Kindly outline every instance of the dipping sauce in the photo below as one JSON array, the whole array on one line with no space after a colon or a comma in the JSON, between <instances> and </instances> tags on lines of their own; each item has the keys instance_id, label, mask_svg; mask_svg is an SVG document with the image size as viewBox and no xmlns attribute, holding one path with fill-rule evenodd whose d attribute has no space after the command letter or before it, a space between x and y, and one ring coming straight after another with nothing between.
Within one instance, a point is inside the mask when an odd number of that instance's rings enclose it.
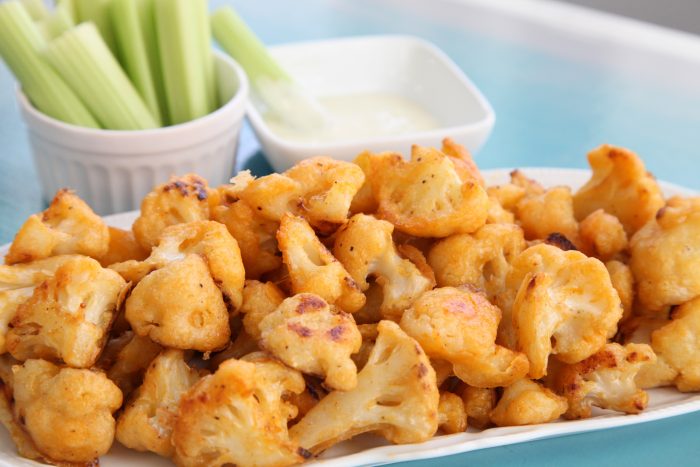
<instances>
[{"instance_id":1,"label":"dipping sauce","mask_svg":"<svg viewBox=\"0 0 700 467\"><path fill-rule=\"evenodd\" d=\"M316 143L337 142L358 139L365 139L381 136L389 136L436 129L441 125L436 118L415 102L398 94L380 93L367 93L347 95L322 97L317 99L328 115L328 123L312 132L293 127L269 114L264 117L271 130L280 137L292 141L303 143Z\"/></svg>"}]
</instances>

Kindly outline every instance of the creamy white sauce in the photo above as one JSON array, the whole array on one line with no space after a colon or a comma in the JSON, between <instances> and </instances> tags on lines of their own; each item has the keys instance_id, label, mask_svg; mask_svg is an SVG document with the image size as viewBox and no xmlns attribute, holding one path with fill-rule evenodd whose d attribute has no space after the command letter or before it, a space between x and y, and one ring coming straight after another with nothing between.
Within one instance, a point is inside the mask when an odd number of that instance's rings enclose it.
<instances>
[{"instance_id":1,"label":"creamy white sauce","mask_svg":"<svg viewBox=\"0 0 700 467\"><path fill-rule=\"evenodd\" d=\"M290 125L270 114L265 114L265 120L272 131L280 137L291 141L307 143L315 143L338 142L357 139L364 139L381 136L390 136L434 129L440 126L436 118L415 102L405 97L396 94L380 93L367 93L336 96L322 97L317 99L328 115L327 124L312 130L308 130Z\"/></svg>"}]
</instances>

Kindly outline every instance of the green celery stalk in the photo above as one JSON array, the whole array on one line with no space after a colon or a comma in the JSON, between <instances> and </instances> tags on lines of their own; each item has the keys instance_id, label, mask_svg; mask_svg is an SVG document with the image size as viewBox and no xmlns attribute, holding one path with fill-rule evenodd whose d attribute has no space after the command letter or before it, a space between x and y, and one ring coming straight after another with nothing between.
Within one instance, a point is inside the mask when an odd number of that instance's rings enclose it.
<instances>
[{"instance_id":1,"label":"green celery stalk","mask_svg":"<svg viewBox=\"0 0 700 467\"><path fill-rule=\"evenodd\" d=\"M71 16L66 7L62 6L57 6L53 12L47 17L37 23L38 27L44 36L49 41L59 36L68 30L75 26L75 24Z\"/></svg>"},{"instance_id":2,"label":"green celery stalk","mask_svg":"<svg viewBox=\"0 0 700 467\"><path fill-rule=\"evenodd\" d=\"M199 45L200 49L199 54L202 62L201 66L204 73L207 89L207 99L210 112L214 111L219 105L218 88L214 68L214 58L212 50L212 35L208 9L208 0L196 0L202 4L196 8L199 37Z\"/></svg>"},{"instance_id":3,"label":"green celery stalk","mask_svg":"<svg viewBox=\"0 0 700 467\"><path fill-rule=\"evenodd\" d=\"M21 85L24 93L38 110L49 116L68 123L85 127L99 128L99 124L76 95L43 58L39 52L47 45L29 15L19 2L11 1L0 4L0 54Z\"/></svg>"},{"instance_id":4,"label":"green celery stalk","mask_svg":"<svg viewBox=\"0 0 700 467\"><path fill-rule=\"evenodd\" d=\"M43 0L21 0L22 5L29 14L31 18L35 21L41 21L49 15L49 12L44 3Z\"/></svg>"},{"instance_id":5,"label":"green celery stalk","mask_svg":"<svg viewBox=\"0 0 700 467\"><path fill-rule=\"evenodd\" d=\"M45 54L50 64L56 69L66 82L81 99L104 128L116 130L135 130L155 128L159 126L138 93L103 40L94 23L88 22L77 26L51 42L46 49Z\"/></svg>"},{"instance_id":6,"label":"green celery stalk","mask_svg":"<svg viewBox=\"0 0 700 467\"><path fill-rule=\"evenodd\" d=\"M201 37L197 21L199 8L205 8L205 3L191 0L154 0L154 11L160 58L168 106L170 124L177 124L192 120L210 113L206 75L202 65L201 48Z\"/></svg>"},{"instance_id":7,"label":"green celery stalk","mask_svg":"<svg viewBox=\"0 0 700 467\"><path fill-rule=\"evenodd\" d=\"M141 31L145 49L148 56L148 63L151 70L151 76L156 93L159 106L159 112L163 125L169 124L169 114L167 106L167 99L161 66L157 34L156 29L154 11L154 0L141 0L136 3L139 10L138 14L141 25Z\"/></svg>"},{"instance_id":8,"label":"green celery stalk","mask_svg":"<svg viewBox=\"0 0 700 467\"><path fill-rule=\"evenodd\" d=\"M117 53L116 45L112 23L110 16L110 6L111 0L74 0L75 11L78 17L77 23L92 21L97 27L105 42L113 53Z\"/></svg>"},{"instance_id":9,"label":"green celery stalk","mask_svg":"<svg viewBox=\"0 0 700 467\"><path fill-rule=\"evenodd\" d=\"M79 21L74 0L56 0L55 4L57 8L64 8L71 18L73 23L77 23Z\"/></svg>"},{"instance_id":10,"label":"green celery stalk","mask_svg":"<svg viewBox=\"0 0 700 467\"><path fill-rule=\"evenodd\" d=\"M121 62L127 74L143 99L158 124L162 125L159 103L155 88L148 56L140 22L137 4L139 0L112 0L111 13L113 28Z\"/></svg>"}]
</instances>

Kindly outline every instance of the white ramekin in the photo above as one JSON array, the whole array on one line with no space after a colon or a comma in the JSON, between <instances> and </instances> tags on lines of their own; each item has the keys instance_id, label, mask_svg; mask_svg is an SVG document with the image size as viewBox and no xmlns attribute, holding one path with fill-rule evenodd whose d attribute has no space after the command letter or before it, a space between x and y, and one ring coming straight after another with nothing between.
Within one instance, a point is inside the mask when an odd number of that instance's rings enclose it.
<instances>
[{"instance_id":1,"label":"white ramekin","mask_svg":"<svg viewBox=\"0 0 700 467\"><path fill-rule=\"evenodd\" d=\"M46 116L34 108L18 87L17 98L27 129L35 163L45 198L49 199L58 189L66 187L74 189L99 215L138 209L142 198L157 184L164 182L171 176L194 172L204 177L212 184L225 183L233 173L239 133L245 112L249 89L248 79L240 66L225 54L216 51L216 67L220 94L227 102L211 114L187 123L152 130L136 131L97 130L70 125Z\"/></svg>"}]
</instances>

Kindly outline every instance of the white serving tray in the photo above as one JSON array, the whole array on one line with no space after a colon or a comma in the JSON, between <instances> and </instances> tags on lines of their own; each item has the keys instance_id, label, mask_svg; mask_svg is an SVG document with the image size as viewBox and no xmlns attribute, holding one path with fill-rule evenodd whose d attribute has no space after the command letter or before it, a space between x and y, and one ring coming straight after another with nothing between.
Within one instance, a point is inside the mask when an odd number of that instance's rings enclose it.
<instances>
[{"instance_id":1,"label":"white serving tray","mask_svg":"<svg viewBox=\"0 0 700 467\"><path fill-rule=\"evenodd\" d=\"M643 423L690 413L700 410L700 393L682 393L670 388L648 390L650 396L648 409L637 415L624 415L609 411L595 410L592 418L574 421L560 421L548 424L517 427L492 428L482 431L469 430L464 433L436 437L424 443L408 445L387 445L382 439L369 435L363 435L335 446L309 465L332 467L364 466L394 463L404 461L434 458L481 449L573 434ZM589 170L574 169L530 168L522 171L545 186L567 185L576 190L590 177ZM166 466L173 465L167 460L154 455L130 451L116 443L109 454L100 458L100 465L107 467L125 467L133 465ZM5 430L0 430L0 467L36 466L41 464L18 457L13 444ZM112 226L129 229L138 212L129 212L105 217L106 222ZM488 185L508 182L510 170L506 169L482 171ZM661 181L665 195L694 195L694 191ZM6 245L0 248L0 256L4 255L8 249Z\"/></svg>"}]
</instances>

